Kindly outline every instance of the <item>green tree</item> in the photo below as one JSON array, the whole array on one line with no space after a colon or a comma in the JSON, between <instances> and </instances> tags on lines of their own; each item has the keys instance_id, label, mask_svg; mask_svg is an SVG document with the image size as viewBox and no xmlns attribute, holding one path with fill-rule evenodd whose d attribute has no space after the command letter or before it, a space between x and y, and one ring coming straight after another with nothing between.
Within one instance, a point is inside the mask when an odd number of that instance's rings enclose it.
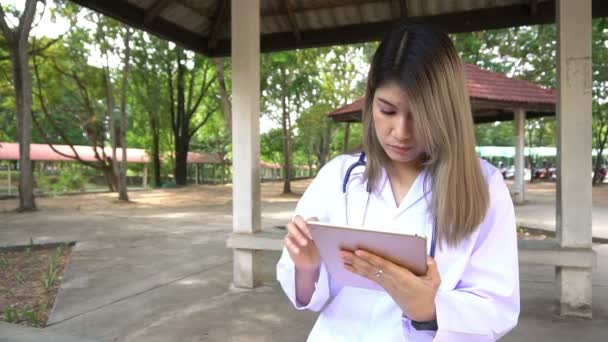
<instances>
[{"instance_id":1,"label":"green tree","mask_svg":"<svg viewBox=\"0 0 608 342\"><path fill-rule=\"evenodd\" d=\"M295 123L301 112L312 102L315 91L315 79L317 72L315 65L315 58L317 51L309 49L266 54L262 56L262 110L265 115L281 125L283 136L282 154L283 160L283 194L291 193L291 183L293 144Z\"/></svg>"},{"instance_id":2,"label":"green tree","mask_svg":"<svg viewBox=\"0 0 608 342\"><path fill-rule=\"evenodd\" d=\"M211 116L220 109L220 100L216 88L216 79L217 75L213 63L210 59L186 51L179 47L175 47L168 55L164 67L168 84L170 103L171 124L175 146L175 180L177 185L186 185L187 177L187 155L193 135L208 122Z\"/></svg>"},{"instance_id":3,"label":"green tree","mask_svg":"<svg viewBox=\"0 0 608 342\"><path fill-rule=\"evenodd\" d=\"M593 147L598 150L598 155L595 161L594 172L593 185L599 185L601 181L599 170L605 162L603 154L608 144L608 66L606 62L608 59L608 22L605 17L593 21L593 49L592 53L593 65L593 94L594 98L593 109Z\"/></svg>"},{"instance_id":4,"label":"green tree","mask_svg":"<svg viewBox=\"0 0 608 342\"><path fill-rule=\"evenodd\" d=\"M132 73L131 91L134 96L132 96L132 107L135 112L142 112L147 115L138 115L134 117L133 126L140 134L134 135L132 139L145 137L143 146L151 156L153 169L153 183L155 187L162 187L162 173L161 156L163 150L161 142L163 132L169 132L169 123L167 114L169 110L167 81L167 76L163 71L163 61L169 48L167 42L143 32L137 32L134 37L133 60L134 67Z\"/></svg>"}]
</instances>

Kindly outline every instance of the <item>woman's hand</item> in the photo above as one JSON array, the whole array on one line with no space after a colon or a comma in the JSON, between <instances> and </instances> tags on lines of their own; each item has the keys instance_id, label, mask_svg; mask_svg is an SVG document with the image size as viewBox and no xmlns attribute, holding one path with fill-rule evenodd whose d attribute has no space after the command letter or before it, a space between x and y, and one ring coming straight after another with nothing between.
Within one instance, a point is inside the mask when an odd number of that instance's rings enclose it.
<instances>
[{"instance_id":1,"label":"woman's hand","mask_svg":"<svg viewBox=\"0 0 608 342\"><path fill-rule=\"evenodd\" d=\"M298 215L292 221L287 224L287 234L284 240L284 243L288 251L290 256L294 263L297 270L303 272L316 272L320 268L321 260L318 250L312 238L309 227L307 226L306 222L302 217ZM316 218L311 218L311 220L316 220Z\"/></svg>"},{"instance_id":2,"label":"woman's hand","mask_svg":"<svg viewBox=\"0 0 608 342\"><path fill-rule=\"evenodd\" d=\"M405 315L412 320L422 322L436 319L435 304L435 297L441 281L437 266L433 258L427 256L427 273L423 276L417 276L407 269L371 253L362 250L358 250L353 253L348 251L341 251L340 256L347 270L372 280L384 288L387 292L400 307Z\"/></svg>"}]
</instances>

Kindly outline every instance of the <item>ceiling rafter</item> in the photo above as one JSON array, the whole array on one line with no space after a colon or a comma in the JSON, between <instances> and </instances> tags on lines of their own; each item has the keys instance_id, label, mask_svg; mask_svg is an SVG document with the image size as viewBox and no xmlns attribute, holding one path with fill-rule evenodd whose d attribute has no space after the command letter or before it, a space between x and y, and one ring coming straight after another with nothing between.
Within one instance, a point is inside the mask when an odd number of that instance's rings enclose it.
<instances>
[{"instance_id":1,"label":"ceiling rafter","mask_svg":"<svg viewBox=\"0 0 608 342\"><path fill-rule=\"evenodd\" d=\"M145 23L149 23L153 21L155 19L167 8L176 0L158 0L145 12L144 21Z\"/></svg>"},{"instance_id":2,"label":"ceiling rafter","mask_svg":"<svg viewBox=\"0 0 608 342\"><path fill-rule=\"evenodd\" d=\"M326 10L349 6L358 6L366 4L386 3L388 4L391 0L335 0L323 5L318 4L320 3L302 3L298 8L293 10L294 13L298 13L310 11L322 10ZM285 11L273 9L262 10L261 15L262 17L277 16L281 16L286 15Z\"/></svg>"},{"instance_id":3,"label":"ceiling rafter","mask_svg":"<svg viewBox=\"0 0 608 342\"><path fill-rule=\"evenodd\" d=\"M297 19L295 16L295 11L294 6L292 2L292 0L284 0L286 11L287 12L290 24L295 37L299 42L301 39L301 35L298 24Z\"/></svg>"},{"instance_id":4,"label":"ceiling rafter","mask_svg":"<svg viewBox=\"0 0 608 342\"><path fill-rule=\"evenodd\" d=\"M220 1L214 15L214 19L212 24L208 42L208 47L210 50L214 49L217 45L218 38L221 25L224 20L227 16L230 10L230 1Z\"/></svg>"}]
</instances>

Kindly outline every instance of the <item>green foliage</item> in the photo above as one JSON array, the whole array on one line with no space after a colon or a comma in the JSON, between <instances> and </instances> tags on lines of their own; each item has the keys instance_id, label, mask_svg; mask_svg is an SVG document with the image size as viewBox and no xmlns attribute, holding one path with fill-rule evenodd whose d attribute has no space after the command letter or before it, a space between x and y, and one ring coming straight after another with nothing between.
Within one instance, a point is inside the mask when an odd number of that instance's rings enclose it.
<instances>
[{"instance_id":1,"label":"green foliage","mask_svg":"<svg viewBox=\"0 0 608 342\"><path fill-rule=\"evenodd\" d=\"M4 313L5 318L7 322L11 323L18 322L19 320L19 313L17 309L13 307L6 307Z\"/></svg>"},{"instance_id":2,"label":"green foliage","mask_svg":"<svg viewBox=\"0 0 608 342\"><path fill-rule=\"evenodd\" d=\"M31 326L38 327L43 327L44 323L42 319L44 311L46 311L47 303L43 303L38 305L38 309L30 308L28 307L24 309L9 306L4 309L4 317L7 322L12 323L17 323L25 321Z\"/></svg>"},{"instance_id":3,"label":"green foliage","mask_svg":"<svg viewBox=\"0 0 608 342\"><path fill-rule=\"evenodd\" d=\"M272 129L266 133L261 135L261 148L260 152L262 160L273 163L281 163L282 159L283 147L283 134L282 130L277 128L278 129Z\"/></svg>"},{"instance_id":4,"label":"green foliage","mask_svg":"<svg viewBox=\"0 0 608 342\"><path fill-rule=\"evenodd\" d=\"M57 279L59 270L58 267L58 257L60 257L59 251L57 254L53 255L49 258L49 262L47 270L44 277L42 281L44 286L46 290L52 289Z\"/></svg>"},{"instance_id":5,"label":"green foliage","mask_svg":"<svg viewBox=\"0 0 608 342\"><path fill-rule=\"evenodd\" d=\"M10 262L8 258L2 254L0 254L0 269L2 269L7 268L10 264Z\"/></svg>"},{"instance_id":6,"label":"green foliage","mask_svg":"<svg viewBox=\"0 0 608 342\"><path fill-rule=\"evenodd\" d=\"M44 173L42 174L38 172L35 175L37 188L43 191L55 194L78 191L84 191L86 185L89 181L87 176L85 175L86 171L81 169L73 168L66 168L61 170L58 174L52 174Z\"/></svg>"}]
</instances>

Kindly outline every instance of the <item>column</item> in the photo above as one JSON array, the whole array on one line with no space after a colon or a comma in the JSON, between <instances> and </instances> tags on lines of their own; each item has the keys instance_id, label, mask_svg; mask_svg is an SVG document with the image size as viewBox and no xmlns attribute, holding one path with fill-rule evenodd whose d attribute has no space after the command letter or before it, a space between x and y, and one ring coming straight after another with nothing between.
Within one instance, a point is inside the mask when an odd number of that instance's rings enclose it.
<instances>
[{"instance_id":1,"label":"column","mask_svg":"<svg viewBox=\"0 0 608 342\"><path fill-rule=\"evenodd\" d=\"M525 133L524 129L525 125L525 118L526 114L523 108L519 108L514 111L515 135L515 156L514 163L515 169L513 189L513 199L515 204L523 204L525 201L525 163L524 161Z\"/></svg>"},{"instance_id":2,"label":"column","mask_svg":"<svg viewBox=\"0 0 608 342\"><path fill-rule=\"evenodd\" d=\"M259 165L260 155L259 121L260 101L260 0L233 0L231 8L232 56L233 80L232 92L233 106L232 126L233 156L233 233L253 234L261 230ZM233 279L235 287L252 288L260 284L261 280L262 258L261 251L241 249L234 249Z\"/></svg>"},{"instance_id":3,"label":"column","mask_svg":"<svg viewBox=\"0 0 608 342\"><path fill-rule=\"evenodd\" d=\"M561 247L591 249L591 212L592 204L591 181L592 119L592 69L591 54L592 24L591 17L592 0L570 1L558 0L556 10L557 26L558 104L557 109L558 131L558 157L557 210L556 217L558 237ZM591 318L592 286L590 268L570 267L556 267L557 289L560 300L560 315Z\"/></svg>"}]
</instances>

